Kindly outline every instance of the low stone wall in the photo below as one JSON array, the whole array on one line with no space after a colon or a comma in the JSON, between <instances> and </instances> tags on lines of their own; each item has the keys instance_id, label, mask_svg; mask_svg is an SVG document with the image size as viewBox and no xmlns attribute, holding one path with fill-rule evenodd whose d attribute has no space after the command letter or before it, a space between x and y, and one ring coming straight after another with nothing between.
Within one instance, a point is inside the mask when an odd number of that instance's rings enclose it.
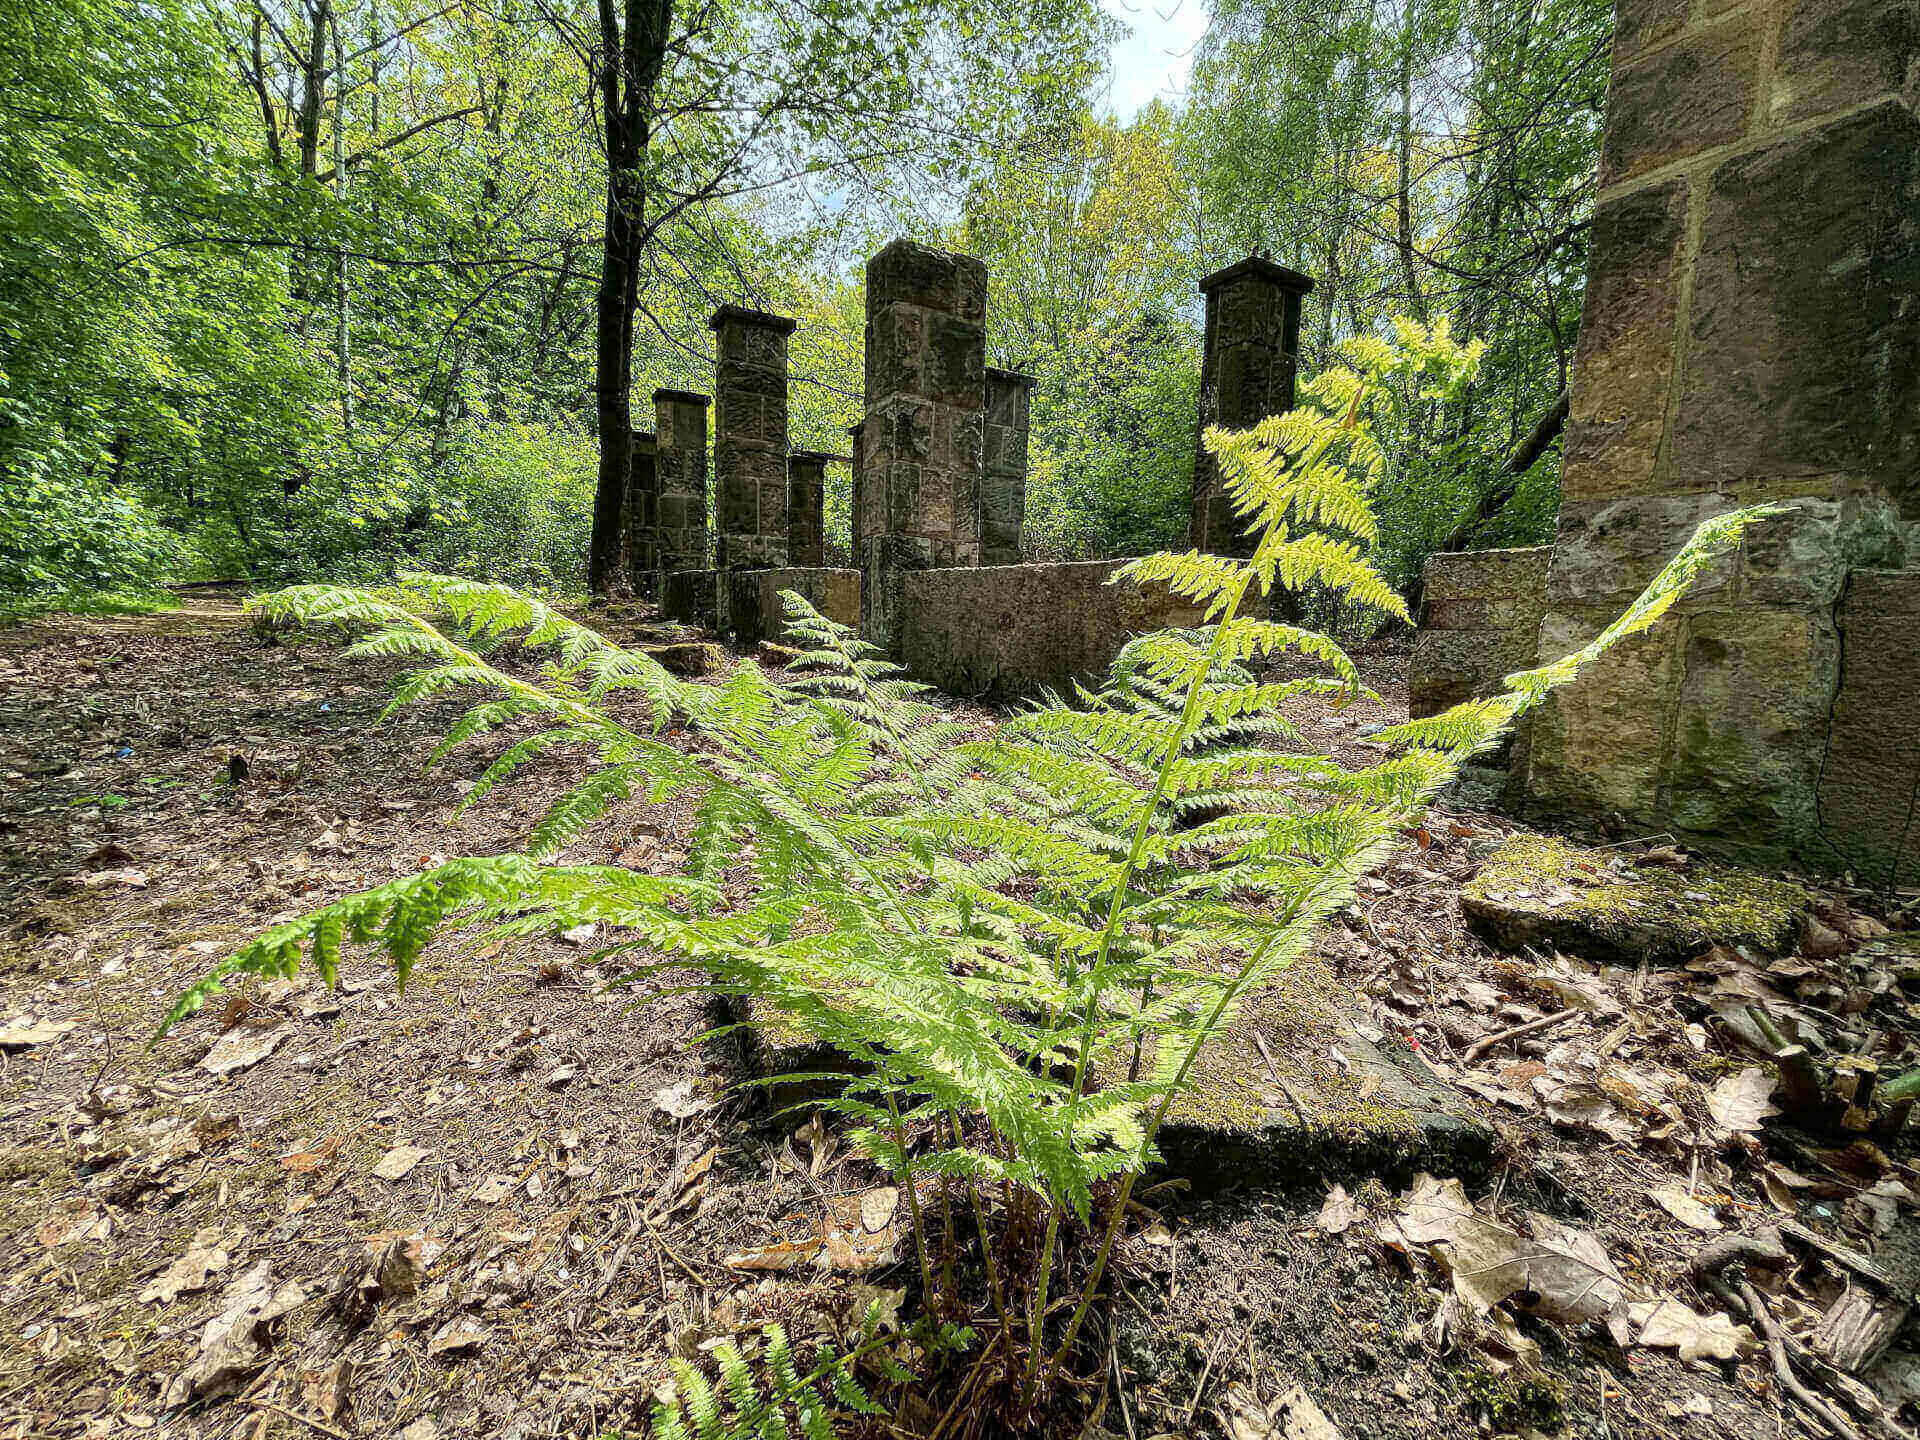
<instances>
[{"instance_id":1,"label":"low stone wall","mask_svg":"<svg viewBox=\"0 0 1920 1440\"><path fill-rule=\"evenodd\" d=\"M720 595L717 580L724 572L712 570L680 570L665 572L660 588L660 607L666 619L718 631Z\"/></svg>"},{"instance_id":2,"label":"low stone wall","mask_svg":"<svg viewBox=\"0 0 1920 1440\"><path fill-rule=\"evenodd\" d=\"M741 645L752 645L764 640L781 641L784 637L784 607L779 597L782 591L796 591L828 618L857 628L860 621L860 572L851 568L795 567L735 572L726 577L727 603L724 629Z\"/></svg>"},{"instance_id":3,"label":"low stone wall","mask_svg":"<svg viewBox=\"0 0 1920 1440\"><path fill-rule=\"evenodd\" d=\"M1840 685L1832 708L1818 794L1818 836L1864 884L1890 887L1920 885L1920 717L1920 679L1913 664L1916 635L1920 635L1920 571L1861 571L1854 572L1836 614L1842 652Z\"/></svg>"},{"instance_id":4,"label":"low stone wall","mask_svg":"<svg viewBox=\"0 0 1920 1440\"><path fill-rule=\"evenodd\" d=\"M1546 604L1546 585L1551 546L1432 555L1423 572L1423 605L1409 672L1409 711L1414 718L1435 714L1465 700L1499 692L1503 676L1535 664L1537 631Z\"/></svg>"},{"instance_id":5,"label":"low stone wall","mask_svg":"<svg viewBox=\"0 0 1920 1440\"><path fill-rule=\"evenodd\" d=\"M953 694L1002 697L1029 696L1044 688L1065 688L1071 679L1096 680L1128 638L1153 630L1200 625L1202 611L1162 590L1150 594L1128 584L1108 586L1109 577L1125 561L1102 561L920 570L901 574L899 657L914 676Z\"/></svg>"}]
</instances>

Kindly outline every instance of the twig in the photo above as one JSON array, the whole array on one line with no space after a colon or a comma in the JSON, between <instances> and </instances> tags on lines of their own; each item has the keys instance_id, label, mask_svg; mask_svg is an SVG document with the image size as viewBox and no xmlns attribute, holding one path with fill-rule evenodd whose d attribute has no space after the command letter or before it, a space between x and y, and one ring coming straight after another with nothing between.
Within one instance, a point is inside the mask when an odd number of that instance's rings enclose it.
<instances>
[{"instance_id":1,"label":"twig","mask_svg":"<svg viewBox=\"0 0 1920 1440\"><path fill-rule=\"evenodd\" d=\"M265 1399L252 1399L247 1402L254 1407L268 1410L303 1424L336 1440L351 1440L346 1432Z\"/></svg>"},{"instance_id":2,"label":"twig","mask_svg":"<svg viewBox=\"0 0 1920 1440\"><path fill-rule=\"evenodd\" d=\"M642 1221L661 1251L674 1261L696 1284L705 1287L708 1282L673 1250L650 1216L644 1210L640 1213Z\"/></svg>"},{"instance_id":3,"label":"twig","mask_svg":"<svg viewBox=\"0 0 1920 1440\"><path fill-rule=\"evenodd\" d=\"M1584 1013L1576 1007L1570 1007L1559 1012L1538 1018L1482 1038L1467 1048L1460 1058L1463 1065L1471 1065L1485 1052L1497 1046L1550 1028L1567 1019Z\"/></svg>"},{"instance_id":4,"label":"twig","mask_svg":"<svg viewBox=\"0 0 1920 1440\"><path fill-rule=\"evenodd\" d=\"M1116 1339L1110 1332L1109 1337L1109 1365L1111 1372L1114 1393L1118 1401L1123 1421L1129 1440L1138 1440L1135 1428L1125 1396L1122 1372L1118 1363Z\"/></svg>"},{"instance_id":5,"label":"twig","mask_svg":"<svg viewBox=\"0 0 1920 1440\"><path fill-rule=\"evenodd\" d=\"M1806 1387L1794 1373L1787 1357L1783 1335L1770 1311L1742 1273L1734 1277L1734 1283L1752 1315L1764 1333L1773 1369L1783 1388L1842 1440L1863 1440L1858 1430L1832 1405Z\"/></svg>"},{"instance_id":6,"label":"twig","mask_svg":"<svg viewBox=\"0 0 1920 1440\"><path fill-rule=\"evenodd\" d=\"M1220 1347L1217 1341L1214 1346L1210 1347L1197 1382L1195 1391L1182 1427L1190 1429L1204 1394L1205 1387L1215 1360L1215 1355Z\"/></svg>"}]
</instances>

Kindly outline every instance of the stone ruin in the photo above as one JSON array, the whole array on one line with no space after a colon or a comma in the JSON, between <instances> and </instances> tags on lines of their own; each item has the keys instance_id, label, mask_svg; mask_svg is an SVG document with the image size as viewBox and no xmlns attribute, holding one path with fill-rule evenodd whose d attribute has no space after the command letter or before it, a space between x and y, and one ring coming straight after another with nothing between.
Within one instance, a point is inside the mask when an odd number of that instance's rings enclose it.
<instances>
[{"instance_id":1,"label":"stone ruin","mask_svg":"<svg viewBox=\"0 0 1920 1440\"><path fill-rule=\"evenodd\" d=\"M665 614L753 643L782 635L780 591L792 589L901 659L916 676L955 693L1012 697L1098 675L1131 634L1199 621L1197 609L1173 596L1107 584L1118 561L1021 564L1032 376L986 366L987 270L980 260L901 240L882 249L867 265L863 409L847 456L787 448L788 318L730 305L715 312L712 562L705 504L707 398L671 390L656 393L656 431L638 445L627 498L625 552L636 591L658 594ZM1243 426L1292 407L1302 300L1312 280L1255 256L1201 281L1207 316L1199 431L1212 422ZM1198 442L1192 542L1198 546L1246 553L1209 459ZM827 567L823 515L827 466L851 465L851 567Z\"/></svg>"},{"instance_id":2,"label":"stone ruin","mask_svg":"<svg viewBox=\"0 0 1920 1440\"><path fill-rule=\"evenodd\" d=\"M1670 833L1708 849L1891 885L1920 881L1920 569L1920 221L1919 30L1907 9L1866 0L1761 0L1743 5L1620 0L1586 297L1573 371L1557 538L1552 547L1433 556L1410 681L1415 715L1497 688L1500 676L1580 646L1626 605L1701 520L1735 506L1770 500L1790 507L1708 575L1655 631L1616 650L1538 714L1490 778L1529 812L1603 819L1625 834Z\"/></svg>"},{"instance_id":3,"label":"stone ruin","mask_svg":"<svg viewBox=\"0 0 1920 1440\"><path fill-rule=\"evenodd\" d=\"M1881 0L1620 0L1584 313L1574 362L1557 540L1538 549L1437 555L1429 562L1410 685L1415 715L1497 688L1503 675L1579 647L1624 608L1704 517L1762 500L1789 506L1704 577L1654 632L1618 648L1538 713L1482 774L1508 802L1539 815L1597 818L1628 834L1669 833L1710 850L1890 883L1920 882L1920 535L1920 123L1915 114L1920 32ZM778 591L793 588L893 653L920 678L958 694L1014 696L1100 672L1129 634L1199 618L1174 597L1107 586L1115 561L1020 565L1031 378L986 367L987 270L979 260L897 240L867 264L865 398L848 457L786 451L786 318L726 306L716 314L715 563L707 563L704 397L660 391L657 435L635 453L628 552L638 583L657 584L666 613L752 641L779 636ZM1199 425L1245 426L1292 405L1305 276L1255 257L1203 279L1206 318ZM1215 554L1246 551L1209 457L1197 448L1191 542ZM827 568L820 519L826 465L852 464L852 568Z\"/></svg>"}]
</instances>

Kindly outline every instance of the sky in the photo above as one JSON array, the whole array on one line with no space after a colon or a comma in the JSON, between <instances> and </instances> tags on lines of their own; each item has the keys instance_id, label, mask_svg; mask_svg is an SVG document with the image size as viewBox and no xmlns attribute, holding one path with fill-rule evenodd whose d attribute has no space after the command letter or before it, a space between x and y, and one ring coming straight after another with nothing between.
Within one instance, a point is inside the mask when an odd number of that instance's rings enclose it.
<instances>
[{"instance_id":1,"label":"sky","mask_svg":"<svg viewBox=\"0 0 1920 1440\"><path fill-rule=\"evenodd\" d=\"M1206 30L1208 17L1205 0L1102 0L1103 9L1129 27L1130 33L1112 45L1111 107L1121 120L1129 120L1145 105L1156 97L1172 101L1183 96L1195 49Z\"/></svg>"}]
</instances>

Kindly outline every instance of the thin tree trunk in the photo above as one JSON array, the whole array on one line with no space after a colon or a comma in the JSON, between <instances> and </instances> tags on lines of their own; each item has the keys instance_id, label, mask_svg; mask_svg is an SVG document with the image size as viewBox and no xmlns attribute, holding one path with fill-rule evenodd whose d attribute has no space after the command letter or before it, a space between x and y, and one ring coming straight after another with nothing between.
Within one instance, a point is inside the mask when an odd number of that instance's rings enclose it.
<instances>
[{"instance_id":1,"label":"thin tree trunk","mask_svg":"<svg viewBox=\"0 0 1920 1440\"><path fill-rule=\"evenodd\" d=\"M673 0L625 0L624 34L612 0L599 0L602 46L601 101L604 113L608 168L602 274L596 298L596 388L600 452L588 560L589 587L596 595L610 592L619 573L622 511L634 444L631 410L633 336L643 247L646 188L644 165L651 136L653 93L662 70Z\"/></svg>"},{"instance_id":2,"label":"thin tree trunk","mask_svg":"<svg viewBox=\"0 0 1920 1440\"><path fill-rule=\"evenodd\" d=\"M351 377L351 320L348 263L343 230L336 248L335 343L339 407L344 435L351 437L354 429ZM346 122L346 67L338 14L330 15L333 51L334 87L333 160L337 226L344 226L347 173L344 133Z\"/></svg>"}]
</instances>

